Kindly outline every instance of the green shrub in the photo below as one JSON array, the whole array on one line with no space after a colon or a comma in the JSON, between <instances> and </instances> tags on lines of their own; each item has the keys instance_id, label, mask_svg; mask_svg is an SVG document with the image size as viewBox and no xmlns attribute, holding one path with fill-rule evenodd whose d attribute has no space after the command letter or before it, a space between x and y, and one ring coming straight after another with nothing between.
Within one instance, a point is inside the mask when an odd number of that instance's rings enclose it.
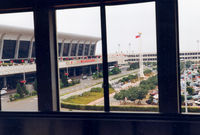
<instances>
[{"instance_id":1,"label":"green shrub","mask_svg":"<svg viewBox=\"0 0 200 135\"><path fill-rule=\"evenodd\" d=\"M34 91L30 94L33 96L37 95L37 91Z\"/></svg>"},{"instance_id":2,"label":"green shrub","mask_svg":"<svg viewBox=\"0 0 200 135\"><path fill-rule=\"evenodd\" d=\"M79 84L80 83L80 79L72 79L72 85Z\"/></svg>"},{"instance_id":3,"label":"green shrub","mask_svg":"<svg viewBox=\"0 0 200 135\"><path fill-rule=\"evenodd\" d=\"M188 106L188 112L194 112L195 113L200 112L200 107L196 106ZM182 112L185 112L185 106L182 106L181 108Z\"/></svg>"},{"instance_id":4,"label":"green shrub","mask_svg":"<svg viewBox=\"0 0 200 135\"><path fill-rule=\"evenodd\" d=\"M94 72L92 76L93 78L94 79L102 78L103 77L103 73L101 72L95 72L95 74Z\"/></svg>"},{"instance_id":5,"label":"green shrub","mask_svg":"<svg viewBox=\"0 0 200 135\"><path fill-rule=\"evenodd\" d=\"M109 73L111 75L113 75L121 73L121 71L118 67L114 67Z\"/></svg>"},{"instance_id":6,"label":"green shrub","mask_svg":"<svg viewBox=\"0 0 200 135\"><path fill-rule=\"evenodd\" d=\"M9 99L10 101L14 101L15 100L13 95L9 95Z\"/></svg>"},{"instance_id":7,"label":"green shrub","mask_svg":"<svg viewBox=\"0 0 200 135\"><path fill-rule=\"evenodd\" d=\"M15 95L14 93L14 99L17 100L15 99L20 99L21 98L20 94L16 93Z\"/></svg>"},{"instance_id":8,"label":"green shrub","mask_svg":"<svg viewBox=\"0 0 200 135\"><path fill-rule=\"evenodd\" d=\"M144 71L144 75L150 74L152 71L153 70L147 69Z\"/></svg>"},{"instance_id":9,"label":"green shrub","mask_svg":"<svg viewBox=\"0 0 200 135\"><path fill-rule=\"evenodd\" d=\"M130 75L127 77L123 77L123 78L119 80L119 82L123 82L124 83L130 81L134 79L137 79L139 77L136 75Z\"/></svg>"},{"instance_id":10,"label":"green shrub","mask_svg":"<svg viewBox=\"0 0 200 135\"><path fill-rule=\"evenodd\" d=\"M102 92L103 89L99 87L94 87L96 88L91 88L91 90L89 91L94 92Z\"/></svg>"}]
</instances>

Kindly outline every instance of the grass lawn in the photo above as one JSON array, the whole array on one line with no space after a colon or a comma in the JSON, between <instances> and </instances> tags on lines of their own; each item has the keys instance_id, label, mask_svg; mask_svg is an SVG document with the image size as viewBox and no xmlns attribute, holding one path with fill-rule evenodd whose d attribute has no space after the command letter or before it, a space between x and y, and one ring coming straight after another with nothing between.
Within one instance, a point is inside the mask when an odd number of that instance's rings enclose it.
<instances>
[{"instance_id":1,"label":"grass lawn","mask_svg":"<svg viewBox=\"0 0 200 135\"><path fill-rule=\"evenodd\" d=\"M77 104L87 104L98 99L99 99L103 97L103 90L102 88L101 92L90 92L92 91L81 93L83 94L79 95L72 96L68 98L63 100L65 102ZM109 92L110 94L116 91L113 90L115 89L110 88L109 87Z\"/></svg>"}]
</instances>

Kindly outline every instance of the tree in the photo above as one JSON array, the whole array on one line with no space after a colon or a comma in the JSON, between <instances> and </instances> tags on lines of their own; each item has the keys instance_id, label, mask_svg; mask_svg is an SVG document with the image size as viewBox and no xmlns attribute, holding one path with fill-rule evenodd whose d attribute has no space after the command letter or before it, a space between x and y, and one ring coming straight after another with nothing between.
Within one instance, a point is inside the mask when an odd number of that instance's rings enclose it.
<instances>
[{"instance_id":1,"label":"tree","mask_svg":"<svg viewBox=\"0 0 200 135\"><path fill-rule=\"evenodd\" d=\"M147 69L144 71L145 76L146 74L150 74L152 71L153 70Z\"/></svg>"},{"instance_id":2,"label":"tree","mask_svg":"<svg viewBox=\"0 0 200 135\"><path fill-rule=\"evenodd\" d=\"M186 82L187 86L190 86L190 83L192 82Z\"/></svg>"},{"instance_id":3,"label":"tree","mask_svg":"<svg viewBox=\"0 0 200 135\"><path fill-rule=\"evenodd\" d=\"M131 63L130 68L130 69L135 70L133 69L138 69L139 67L139 63L137 62L133 63Z\"/></svg>"},{"instance_id":4,"label":"tree","mask_svg":"<svg viewBox=\"0 0 200 135\"><path fill-rule=\"evenodd\" d=\"M96 72L92 75L93 79L95 79L102 78L103 77L103 73L101 72Z\"/></svg>"},{"instance_id":5,"label":"tree","mask_svg":"<svg viewBox=\"0 0 200 135\"><path fill-rule=\"evenodd\" d=\"M20 83L17 83L16 89L18 94L19 94L21 99L22 98L24 97L24 94L21 86Z\"/></svg>"},{"instance_id":6,"label":"tree","mask_svg":"<svg viewBox=\"0 0 200 135\"><path fill-rule=\"evenodd\" d=\"M116 94L118 95L114 96L115 99L120 100L125 99L123 98L127 97L127 99L132 101L139 100L138 104L139 103L141 103L141 100L145 98L148 93L148 90L155 89L157 85L157 76L152 76L154 77L150 77L149 79L142 81L138 87L132 87L125 91L126 90L122 90L118 93Z\"/></svg>"},{"instance_id":7,"label":"tree","mask_svg":"<svg viewBox=\"0 0 200 135\"><path fill-rule=\"evenodd\" d=\"M149 99L145 102L148 104L152 104L153 102L154 97L151 95L150 95Z\"/></svg>"},{"instance_id":8,"label":"tree","mask_svg":"<svg viewBox=\"0 0 200 135\"><path fill-rule=\"evenodd\" d=\"M187 89L186 89L189 95L193 95L195 91L194 90L192 87L187 87Z\"/></svg>"},{"instance_id":9,"label":"tree","mask_svg":"<svg viewBox=\"0 0 200 135\"><path fill-rule=\"evenodd\" d=\"M127 97L127 91L123 90L119 91L121 92L115 94L114 97L116 100L125 100L125 97Z\"/></svg>"},{"instance_id":10,"label":"tree","mask_svg":"<svg viewBox=\"0 0 200 135\"><path fill-rule=\"evenodd\" d=\"M68 80L68 76L67 76L63 74L61 74L61 77L62 87L60 85L61 88L65 87L67 87L69 85Z\"/></svg>"},{"instance_id":11,"label":"tree","mask_svg":"<svg viewBox=\"0 0 200 135\"><path fill-rule=\"evenodd\" d=\"M190 61L186 61L185 66L187 67L185 68L190 68L193 63L194 65L194 62Z\"/></svg>"},{"instance_id":12,"label":"tree","mask_svg":"<svg viewBox=\"0 0 200 135\"><path fill-rule=\"evenodd\" d=\"M127 95L127 99L133 101L135 101L136 100L138 96L137 97L138 93L138 87L132 87L128 89Z\"/></svg>"},{"instance_id":13,"label":"tree","mask_svg":"<svg viewBox=\"0 0 200 135\"><path fill-rule=\"evenodd\" d=\"M28 95L29 93L29 91L27 90L25 85L23 84L21 88L22 88L23 95Z\"/></svg>"},{"instance_id":14,"label":"tree","mask_svg":"<svg viewBox=\"0 0 200 135\"><path fill-rule=\"evenodd\" d=\"M184 62L180 62L180 72L183 73L184 71Z\"/></svg>"},{"instance_id":15,"label":"tree","mask_svg":"<svg viewBox=\"0 0 200 135\"><path fill-rule=\"evenodd\" d=\"M137 96L138 101L139 99L138 104L142 103L141 102L141 100L145 98L148 92L147 90L143 89L138 89Z\"/></svg>"},{"instance_id":16,"label":"tree","mask_svg":"<svg viewBox=\"0 0 200 135\"><path fill-rule=\"evenodd\" d=\"M181 95L181 103L183 106L185 99L184 95Z\"/></svg>"},{"instance_id":17,"label":"tree","mask_svg":"<svg viewBox=\"0 0 200 135\"><path fill-rule=\"evenodd\" d=\"M111 75L118 74L122 71L117 67L114 67L111 71Z\"/></svg>"}]
</instances>

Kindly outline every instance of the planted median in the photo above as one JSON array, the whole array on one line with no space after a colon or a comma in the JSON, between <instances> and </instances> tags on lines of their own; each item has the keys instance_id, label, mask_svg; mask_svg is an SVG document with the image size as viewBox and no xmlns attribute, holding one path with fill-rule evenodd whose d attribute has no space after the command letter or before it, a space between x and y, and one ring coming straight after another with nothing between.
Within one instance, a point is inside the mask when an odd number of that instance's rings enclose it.
<instances>
[{"instance_id":1,"label":"planted median","mask_svg":"<svg viewBox=\"0 0 200 135\"><path fill-rule=\"evenodd\" d=\"M72 96L68 98L63 100L63 102L67 103L78 104L85 104L83 105L89 104L89 103L104 97L103 92L103 88L97 87L95 88L91 88L91 90L87 92L85 92L79 95ZM114 92L115 92L113 88L109 88L109 92L110 94Z\"/></svg>"}]
</instances>

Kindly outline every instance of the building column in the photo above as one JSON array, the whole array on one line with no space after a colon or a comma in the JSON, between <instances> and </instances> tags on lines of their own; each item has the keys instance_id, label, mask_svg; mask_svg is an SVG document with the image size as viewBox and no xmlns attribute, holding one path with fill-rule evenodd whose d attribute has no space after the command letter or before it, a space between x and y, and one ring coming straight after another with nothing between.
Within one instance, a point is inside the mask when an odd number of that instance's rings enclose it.
<instances>
[{"instance_id":1,"label":"building column","mask_svg":"<svg viewBox=\"0 0 200 135\"><path fill-rule=\"evenodd\" d=\"M78 43L77 41L77 45L76 54L76 58L78 55L78 53L80 41Z\"/></svg>"},{"instance_id":2,"label":"building column","mask_svg":"<svg viewBox=\"0 0 200 135\"><path fill-rule=\"evenodd\" d=\"M0 59L2 59L3 53L4 40L4 36L5 38L6 33L3 33L0 38Z\"/></svg>"},{"instance_id":3,"label":"building column","mask_svg":"<svg viewBox=\"0 0 200 135\"><path fill-rule=\"evenodd\" d=\"M68 55L70 58L71 54L72 45L73 39L70 43Z\"/></svg>"},{"instance_id":4,"label":"building column","mask_svg":"<svg viewBox=\"0 0 200 135\"><path fill-rule=\"evenodd\" d=\"M16 41L16 45L14 58L17 59L18 57L19 52L20 38L20 37L23 35L19 34Z\"/></svg>"},{"instance_id":5,"label":"building column","mask_svg":"<svg viewBox=\"0 0 200 135\"><path fill-rule=\"evenodd\" d=\"M7 86L7 79L5 75L3 78L3 87L6 88Z\"/></svg>"},{"instance_id":6,"label":"building column","mask_svg":"<svg viewBox=\"0 0 200 135\"><path fill-rule=\"evenodd\" d=\"M83 52L82 56L84 56L86 46L86 42L84 42L83 45Z\"/></svg>"},{"instance_id":7,"label":"building column","mask_svg":"<svg viewBox=\"0 0 200 135\"><path fill-rule=\"evenodd\" d=\"M23 80L26 80L25 71L23 74Z\"/></svg>"},{"instance_id":8,"label":"building column","mask_svg":"<svg viewBox=\"0 0 200 135\"><path fill-rule=\"evenodd\" d=\"M97 42L95 42L94 52L94 56L95 56L96 50Z\"/></svg>"},{"instance_id":9,"label":"building column","mask_svg":"<svg viewBox=\"0 0 200 135\"><path fill-rule=\"evenodd\" d=\"M88 49L89 53L88 51L88 56L91 56L90 50L91 51L92 42L90 42L89 47L89 51Z\"/></svg>"},{"instance_id":10,"label":"building column","mask_svg":"<svg viewBox=\"0 0 200 135\"><path fill-rule=\"evenodd\" d=\"M89 66L89 74L92 75L92 66Z\"/></svg>"},{"instance_id":11,"label":"building column","mask_svg":"<svg viewBox=\"0 0 200 135\"><path fill-rule=\"evenodd\" d=\"M65 40L65 39L62 41L60 53L60 57L63 57L64 46Z\"/></svg>"},{"instance_id":12,"label":"building column","mask_svg":"<svg viewBox=\"0 0 200 135\"><path fill-rule=\"evenodd\" d=\"M32 55L32 51L34 39L34 37L33 35L30 41L30 45L28 54L28 58L31 59Z\"/></svg>"},{"instance_id":13,"label":"building column","mask_svg":"<svg viewBox=\"0 0 200 135\"><path fill-rule=\"evenodd\" d=\"M73 75L74 76L76 76L76 68L74 68Z\"/></svg>"}]
</instances>

